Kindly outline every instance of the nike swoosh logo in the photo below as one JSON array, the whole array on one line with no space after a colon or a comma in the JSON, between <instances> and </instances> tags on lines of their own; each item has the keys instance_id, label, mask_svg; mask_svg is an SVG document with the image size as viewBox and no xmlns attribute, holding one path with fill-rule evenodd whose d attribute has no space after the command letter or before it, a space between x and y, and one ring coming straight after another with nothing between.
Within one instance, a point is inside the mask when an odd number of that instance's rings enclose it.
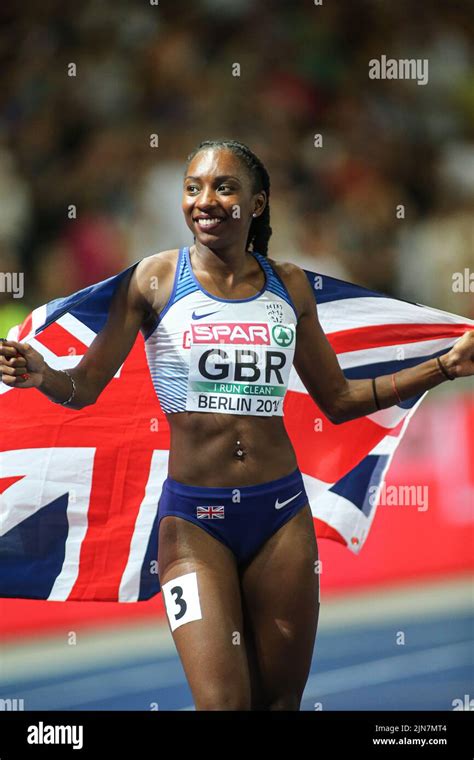
<instances>
[{"instance_id":1,"label":"nike swoosh logo","mask_svg":"<svg viewBox=\"0 0 474 760\"><path fill-rule=\"evenodd\" d=\"M280 503L278 499L278 497L275 503L275 509L279 509L283 507L293 500L299 495L303 492L301 491L289 499L285 501Z\"/></svg>"},{"instance_id":2,"label":"nike swoosh logo","mask_svg":"<svg viewBox=\"0 0 474 760\"><path fill-rule=\"evenodd\" d=\"M212 314L217 313L218 310L204 314L200 314L198 315L193 311L192 315L192 319L200 319L204 317L208 316Z\"/></svg>"}]
</instances>

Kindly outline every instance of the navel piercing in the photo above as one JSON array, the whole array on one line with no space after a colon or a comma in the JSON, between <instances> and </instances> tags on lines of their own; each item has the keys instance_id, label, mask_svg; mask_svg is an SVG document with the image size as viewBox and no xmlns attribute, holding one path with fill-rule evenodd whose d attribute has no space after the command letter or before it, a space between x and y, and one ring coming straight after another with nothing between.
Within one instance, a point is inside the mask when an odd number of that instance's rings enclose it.
<instances>
[{"instance_id":1,"label":"navel piercing","mask_svg":"<svg viewBox=\"0 0 474 760\"><path fill-rule=\"evenodd\" d=\"M240 448L239 447L235 453L238 457L244 456L244 451ZM237 446L240 446L240 441L237 441Z\"/></svg>"}]
</instances>

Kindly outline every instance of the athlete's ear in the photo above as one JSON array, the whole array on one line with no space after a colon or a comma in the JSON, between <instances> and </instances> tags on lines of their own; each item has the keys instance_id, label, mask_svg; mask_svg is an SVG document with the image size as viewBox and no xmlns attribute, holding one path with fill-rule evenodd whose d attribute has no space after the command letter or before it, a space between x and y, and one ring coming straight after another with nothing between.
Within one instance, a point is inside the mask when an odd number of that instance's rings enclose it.
<instances>
[{"instance_id":1,"label":"athlete's ear","mask_svg":"<svg viewBox=\"0 0 474 760\"><path fill-rule=\"evenodd\" d=\"M267 200L268 200L266 192L263 190L257 194L255 198L256 202L255 212L263 213L267 204ZM254 214L258 216L260 214Z\"/></svg>"}]
</instances>

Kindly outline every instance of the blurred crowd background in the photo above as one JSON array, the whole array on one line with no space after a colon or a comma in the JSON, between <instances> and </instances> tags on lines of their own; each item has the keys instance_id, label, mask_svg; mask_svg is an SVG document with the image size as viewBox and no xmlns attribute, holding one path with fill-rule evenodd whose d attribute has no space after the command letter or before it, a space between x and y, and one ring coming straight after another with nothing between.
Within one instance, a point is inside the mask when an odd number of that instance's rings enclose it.
<instances>
[{"instance_id":1,"label":"blurred crowd background","mask_svg":"<svg viewBox=\"0 0 474 760\"><path fill-rule=\"evenodd\" d=\"M130 0L67 2L52 0L16 4L7 0L2 4L0 112L0 272L24 272L25 296L20 300L0 291L0 328L3 332L34 307L109 276L142 257L193 242L181 212L181 189L186 156L201 139L228 137L246 142L265 164L271 176L271 226L269 256L474 319L474 293L453 291L453 273L474 272L474 85L472 9L469 2L394 3L378 0L327 2L272 0L169 0ZM423 86L409 80L370 80L368 60L381 57L429 59L429 82ZM323 147L314 147L314 134L322 134ZM232 76L234 63L241 64L240 77ZM67 216L70 205L77 207L77 218ZM158 134L158 147L149 145L152 134ZM404 219L396 212L403 205Z\"/></svg>"}]
</instances>

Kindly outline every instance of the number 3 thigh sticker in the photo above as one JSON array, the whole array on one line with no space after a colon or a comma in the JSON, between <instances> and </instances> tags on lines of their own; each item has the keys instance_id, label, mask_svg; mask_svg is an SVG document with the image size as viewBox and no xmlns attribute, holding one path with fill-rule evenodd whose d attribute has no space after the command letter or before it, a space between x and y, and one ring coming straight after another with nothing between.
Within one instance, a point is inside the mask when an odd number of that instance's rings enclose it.
<instances>
[{"instance_id":1,"label":"number 3 thigh sticker","mask_svg":"<svg viewBox=\"0 0 474 760\"><path fill-rule=\"evenodd\" d=\"M166 583L162 586L162 590L169 622L172 631L184 624L202 618L198 589L196 572L192 572L177 577Z\"/></svg>"}]
</instances>

